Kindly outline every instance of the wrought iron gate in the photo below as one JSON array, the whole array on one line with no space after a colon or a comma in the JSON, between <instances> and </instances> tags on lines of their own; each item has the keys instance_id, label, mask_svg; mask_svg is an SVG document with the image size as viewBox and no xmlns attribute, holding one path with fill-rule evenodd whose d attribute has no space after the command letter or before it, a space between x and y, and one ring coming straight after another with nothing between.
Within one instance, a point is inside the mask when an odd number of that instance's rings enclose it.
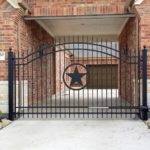
<instances>
[{"instance_id":1,"label":"wrought iron gate","mask_svg":"<svg viewBox=\"0 0 150 150\"><path fill-rule=\"evenodd\" d=\"M141 116L142 119L147 120L147 51L145 47L143 51L128 49L127 47L119 50L118 43L114 42L103 41L97 38L89 37L65 37L57 39L54 43L41 45L40 47L29 50L23 50L16 53L10 49L8 56L9 93L9 118L12 120L19 117L26 118L105 118L120 117L125 118L129 117L131 118L137 115Z\"/></svg>"}]
</instances>

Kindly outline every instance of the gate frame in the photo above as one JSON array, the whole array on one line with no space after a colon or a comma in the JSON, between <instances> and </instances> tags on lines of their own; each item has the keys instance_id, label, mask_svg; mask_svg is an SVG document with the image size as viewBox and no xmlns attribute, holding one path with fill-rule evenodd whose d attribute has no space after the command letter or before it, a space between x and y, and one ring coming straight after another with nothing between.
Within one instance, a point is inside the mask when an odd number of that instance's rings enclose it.
<instances>
[{"instance_id":1,"label":"gate frame","mask_svg":"<svg viewBox=\"0 0 150 150\"><path fill-rule=\"evenodd\" d=\"M14 62L15 58L14 53L12 50L12 48L9 48L8 55L8 98L9 106L8 113L8 117L10 120L14 120L15 119L14 114L15 116L14 111L15 111L14 108L14 83L13 79L14 75L13 72L14 74ZM140 105L140 111L139 115L142 120L147 120L148 118L148 114L147 97L147 49L145 45L144 48L142 51L142 60L140 59L137 61L142 61L142 101Z\"/></svg>"}]
</instances>

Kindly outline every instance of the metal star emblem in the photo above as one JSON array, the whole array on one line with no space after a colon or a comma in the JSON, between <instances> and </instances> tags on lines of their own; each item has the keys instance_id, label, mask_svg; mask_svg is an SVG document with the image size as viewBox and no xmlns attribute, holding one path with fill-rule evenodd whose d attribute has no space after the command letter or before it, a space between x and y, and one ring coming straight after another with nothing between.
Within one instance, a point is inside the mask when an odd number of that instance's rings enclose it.
<instances>
[{"instance_id":1,"label":"metal star emblem","mask_svg":"<svg viewBox=\"0 0 150 150\"><path fill-rule=\"evenodd\" d=\"M87 74L85 73L79 73L79 71L77 67L77 65L73 73L66 73L71 79L71 81L70 86L74 84L75 83L79 83L82 87L83 85L81 78Z\"/></svg>"}]
</instances>

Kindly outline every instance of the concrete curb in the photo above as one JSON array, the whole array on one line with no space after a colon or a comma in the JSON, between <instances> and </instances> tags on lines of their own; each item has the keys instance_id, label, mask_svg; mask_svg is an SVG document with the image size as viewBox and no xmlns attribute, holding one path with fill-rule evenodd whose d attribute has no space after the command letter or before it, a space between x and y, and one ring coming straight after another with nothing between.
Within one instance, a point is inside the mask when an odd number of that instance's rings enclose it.
<instances>
[{"instance_id":1,"label":"concrete curb","mask_svg":"<svg viewBox=\"0 0 150 150\"><path fill-rule=\"evenodd\" d=\"M1 129L7 126L11 123L11 121L7 119L2 119L0 123L0 129Z\"/></svg>"},{"instance_id":2,"label":"concrete curb","mask_svg":"<svg viewBox=\"0 0 150 150\"><path fill-rule=\"evenodd\" d=\"M149 130L150 128L150 119L146 121L145 122L148 127Z\"/></svg>"}]
</instances>

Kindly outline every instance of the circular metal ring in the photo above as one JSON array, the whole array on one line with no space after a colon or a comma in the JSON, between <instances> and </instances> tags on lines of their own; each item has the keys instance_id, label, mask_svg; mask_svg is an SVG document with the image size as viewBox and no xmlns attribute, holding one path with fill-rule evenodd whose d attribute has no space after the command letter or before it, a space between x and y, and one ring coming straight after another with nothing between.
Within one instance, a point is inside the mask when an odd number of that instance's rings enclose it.
<instances>
[{"instance_id":1,"label":"circular metal ring","mask_svg":"<svg viewBox=\"0 0 150 150\"><path fill-rule=\"evenodd\" d=\"M63 81L64 83L69 89L74 90L80 90L84 89L87 85L88 80L87 81L86 79L86 84L82 86L79 88L74 88L70 86L72 85L68 85L65 79L65 75L68 73L66 73L69 68L73 66L80 66L86 70L86 71L85 75L88 76L88 79L89 79L89 71L86 66L82 65L84 64L76 63L75 63L68 65L65 69L63 75ZM72 72L71 74L73 74ZM79 74L80 74L80 73L79 72Z\"/></svg>"}]
</instances>

